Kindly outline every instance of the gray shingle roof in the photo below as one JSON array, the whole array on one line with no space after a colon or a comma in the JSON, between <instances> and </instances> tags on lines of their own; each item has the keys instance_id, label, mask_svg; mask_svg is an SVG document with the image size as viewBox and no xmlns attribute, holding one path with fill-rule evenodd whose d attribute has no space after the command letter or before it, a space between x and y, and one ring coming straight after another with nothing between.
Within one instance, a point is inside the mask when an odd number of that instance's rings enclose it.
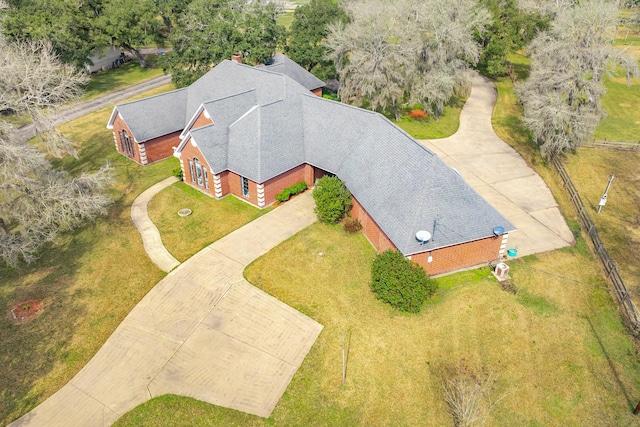
<instances>
[{"instance_id":1,"label":"gray shingle roof","mask_svg":"<svg viewBox=\"0 0 640 427\"><path fill-rule=\"evenodd\" d=\"M135 138L139 142L143 142L156 137L169 134L183 129L185 124L183 114L176 114L177 111L182 112L186 108L187 94L187 89L181 89L139 100L117 105L114 110L120 114L129 127ZM115 118L114 114L111 118Z\"/></svg>"},{"instance_id":2,"label":"gray shingle roof","mask_svg":"<svg viewBox=\"0 0 640 427\"><path fill-rule=\"evenodd\" d=\"M381 115L306 94L303 98L306 161L339 176L356 198L401 252L406 255L492 236L494 227L499 225L510 231L516 229L508 221L466 183L460 176L444 163L433 153ZM422 247L415 238L415 233L419 230L432 231L434 222L439 217L439 221L434 238Z\"/></svg>"},{"instance_id":3,"label":"gray shingle roof","mask_svg":"<svg viewBox=\"0 0 640 427\"><path fill-rule=\"evenodd\" d=\"M325 86L325 82L319 79L295 62L283 54L277 53L267 64L261 65L269 70L284 74L288 76L303 86L308 90L312 90L323 87Z\"/></svg>"},{"instance_id":4,"label":"gray shingle roof","mask_svg":"<svg viewBox=\"0 0 640 427\"><path fill-rule=\"evenodd\" d=\"M338 175L378 225L402 253L406 255L491 237L495 226L502 226L507 231L514 231L513 226L432 152L420 144L380 114L313 96L303 87L287 76L265 69L224 61L185 91L170 95L169 99L177 102L169 108L175 113L180 102L185 102L184 127L201 105L213 119L213 124L190 131L185 140L193 137L214 174L230 170L257 182L262 183L305 162ZM146 130L160 125L157 119L151 124L141 122L155 116L144 107L164 108L158 99L149 101L123 104L131 113L123 116L130 126L129 117L135 117L135 123ZM420 229L432 232L435 219L439 220L433 240L421 247L414 234ZM134 106L140 109L133 114Z\"/></svg>"}]
</instances>

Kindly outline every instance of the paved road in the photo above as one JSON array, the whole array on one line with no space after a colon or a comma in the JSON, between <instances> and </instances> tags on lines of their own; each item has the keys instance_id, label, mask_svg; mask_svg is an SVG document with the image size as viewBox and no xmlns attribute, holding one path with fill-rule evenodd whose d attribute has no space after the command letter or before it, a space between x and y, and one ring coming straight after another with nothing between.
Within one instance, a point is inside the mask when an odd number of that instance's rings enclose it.
<instances>
[{"instance_id":1,"label":"paved road","mask_svg":"<svg viewBox=\"0 0 640 427\"><path fill-rule=\"evenodd\" d=\"M94 357L69 383L39 406L15 422L10 426L79 426L86 427L111 425L123 414L153 397L169 393L186 396L265 417L269 416L322 329L320 324L249 284L243 277L243 271L250 262L316 220L311 193L307 192L217 241L177 267L155 286L123 321Z\"/></svg>"},{"instance_id":2,"label":"paved road","mask_svg":"<svg viewBox=\"0 0 640 427\"><path fill-rule=\"evenodd\" d=\"M449 165L459 171L468 183L511 222L517 227L518 231L510 234L507 247L515 247L518 251L518 257L552 250L570 245L574 240L573 234L568 227L549 189L539 175L527 165L520 155L496 135L492 127L491 120L493 109L497 99L496 88L490 80L474 72L472 80L473 87L469 98L463 108L460 119L460 128L453 136L442 139L421 141Z\"/></svg>"},{"instance_id":3,"label":"paved road","mask_svg":"<svg viewBox=\"0 0 640 427\"><path fill-rule=\"evenodd\" d=\"M164 85L171 82L171 75L167 74L144 82L115 91L98 98L85 102L79 103L73 106L62 109L54 114L52 118L52 122L53 126L57 126L85 115L125 100L131 97ZM35 127L34 123L30 123L19 128L18 133L22 138L29 139L35 136Z\"/></svg>"},{"instance_id":4,"label":"paved road","mask_svg":"<svg viewBox=\"0 0 640 427\"><path fill-rule=\"evenodd\" d=\"M131 208L131 217L134 224L138 230L140 232L145 250L152 261L163 271L170 272L181 263L171 255L162 242L161 236L157 228L150 218L147 210L149 201L158 193L179 180L175 177L169 177L146 190L137 197L134 201Z\"/></svg>"}]
</instances>

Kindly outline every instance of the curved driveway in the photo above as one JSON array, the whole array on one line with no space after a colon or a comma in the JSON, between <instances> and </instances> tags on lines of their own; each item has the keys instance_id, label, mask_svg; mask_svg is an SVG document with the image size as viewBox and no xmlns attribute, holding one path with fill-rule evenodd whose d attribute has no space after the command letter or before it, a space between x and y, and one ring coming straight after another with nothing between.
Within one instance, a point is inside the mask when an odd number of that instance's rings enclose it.
<instances>
[{"instance_id":1,"label":"curved driveway","mask_svg":"<svg viewBox=\"0 0 640 427\"><path fill-rule=\"evenodd\" d=\"M265 417L269 416L322 329L321 325L251 285L243 279L243 271L250 262L315 221L311 193L307 192L217 241L174 269L150 291L123 321L88 364L65 386L35 409L14 422L11 426L108 426L129 410L153 397L169 393L186 396ZM496 100L496 89L490 81L477 74L473 76L473 90L462 111L460 130L448 139L422 141L447 163L458 170L470 185L483 196L519 229L509 237L509 246L518 248L518 256L555 249L570 244L573 238L547 186L519 155L495 134L491 125L491 113ZM153 188L138 202L145 207ZM131 212L134 223L141 212ZM169 259L165 269L173 269L173 262Z\"/></svg>"},{"instance_id":2,"label":"curved driveway","mask_svg":"<svg viewBox=\"0 0 640 427\"><path fill-rule=\"evenodd\" d=\"M123 321L87 365L64 387L36 408L16 421L10 426L109 426L125 413L153 397L169 393L191 397L217 405L231 408L265 417L269 416L322 329L320 324L251 285L243 277L243 271L250 262L299 231L316 221L311 193L307 192L215 242L177 267L155 286Z\"/></svg>"},{"instance_id":3,"label":"curved driveway","mask_svg":"<svg viewBox=\"0 0 640 427\"><path fill-rule=\"evenodd\" d=\"M510 234L507 247L515 247L518 251L518 257L531 254L548 251L567 246L573 243L574 238L563 217L549 189L539 175L527 165L520 155L496 135L492 127L491 120L493 109L497 99L496 88L490 80L474 72L472 79L472 90L469 98L463 108L460 119L460 127L456 133L450 137L442 139L420 141L433 151L450 166L459 171L467 182L516 227L517 231Z\"/></svg>"}]
</instances>

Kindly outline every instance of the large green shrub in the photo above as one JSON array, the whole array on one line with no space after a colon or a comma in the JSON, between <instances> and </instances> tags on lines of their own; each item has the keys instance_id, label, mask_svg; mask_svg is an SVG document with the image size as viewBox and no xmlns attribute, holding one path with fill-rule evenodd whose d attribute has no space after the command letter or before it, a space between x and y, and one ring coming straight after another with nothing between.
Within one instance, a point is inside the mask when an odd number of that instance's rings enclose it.
<instances>
[{"instance_id":1,"label":"large green shrub","mask_svg":"<svg viewBox=\"0 0 640 427\"><path fill-rule=\"evenodd\" d=\"M372 281L370 286L377 298L405 312L419 312L424 301L436 291L436 284L427 275L423 268L407 259L398 250L387 250L377 256L372 265Z\"/></svg>"},{"instance_id":2,"label":"large green shrub","mask_svg":"<svg viewBox=\"0 0 640 427\"><path fill-rule=\"evenodd\" d=\"M315 212L321 222L330 223L336 223L340 221L352 206L351 194L340 179L334 176L324 176L316 182L313 192L313 197L316 203Z\"/></svg>"}]
</instances>

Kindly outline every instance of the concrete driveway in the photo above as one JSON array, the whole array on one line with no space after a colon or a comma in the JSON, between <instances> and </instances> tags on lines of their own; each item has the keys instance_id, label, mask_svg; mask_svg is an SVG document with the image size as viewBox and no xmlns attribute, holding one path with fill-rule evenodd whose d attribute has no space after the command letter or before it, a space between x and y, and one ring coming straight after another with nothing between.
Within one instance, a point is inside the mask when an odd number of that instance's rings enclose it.
<instances>
[{"instance_id":1,"label":"concrete driveway","mask_svg":"<svg viewBox=\"0 0 640 427\"><path fill-rule=\"evenodd\" d=\"M420 141L437 154L446 163L460 172L466 181L513 224L517 227L517 231L509 235L508 246L518 248L518 257L531 254L548 251L567 246L574 242L574 237L559 210L558 206L549 189L539 175L527 165L520 155L496 135L491 124L491 117L497 98L496 88L490 80L474 72L472 79L472 91L462 110L459 130L451 137L442 139Z\"/></svg>"},{"instance_id":2,"label":"concrete driveway","mask_svg":"<svg viewBox=\"0 0 640 427\"><path fill-rule=\"evenodd\" d=\"M250 262L299 231L316 221L311 193L307 192L217 241L177 267L155 286L123 321L94 357L69 383L39 406L15 422L10 426L109 426L125 413L153 397L169 393L186 396L264 417L269 416L322 329L320 324L249 284L243 277L243 271Z\"/></svg>"}]
</instances>

